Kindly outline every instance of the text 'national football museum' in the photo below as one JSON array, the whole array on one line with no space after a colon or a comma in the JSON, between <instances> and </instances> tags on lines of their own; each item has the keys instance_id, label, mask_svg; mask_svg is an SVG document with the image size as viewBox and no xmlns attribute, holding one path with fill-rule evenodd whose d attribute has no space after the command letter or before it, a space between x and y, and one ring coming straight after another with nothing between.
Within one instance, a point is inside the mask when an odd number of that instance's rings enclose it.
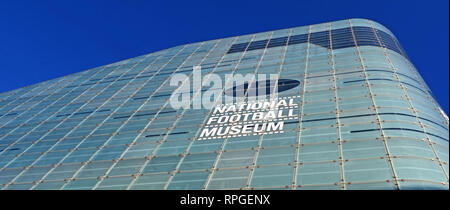
<instances>
[{"instance_id":1,"label":"text 'national football museum'","mask_svg":"<svg viewBox=\"0 0 450 210\"><path fill-rule=\"evenodd\" d=\"M324 189L336 190L347 189L449 189L449 122L448 118L392 33L380 24L366 19L351 19L333 22L226 38L178 46L103 66L0 94L0 189L191 189L293 189L297 190Z\"/></svg>"}]
</instances>

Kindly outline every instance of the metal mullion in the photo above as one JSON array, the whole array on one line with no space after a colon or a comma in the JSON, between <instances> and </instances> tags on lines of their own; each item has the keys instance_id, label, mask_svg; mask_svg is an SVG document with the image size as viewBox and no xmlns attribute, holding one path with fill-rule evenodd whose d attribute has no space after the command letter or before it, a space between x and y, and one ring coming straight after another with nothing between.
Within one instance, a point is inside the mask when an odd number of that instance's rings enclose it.
<instances>
[{"instance_id":1,"label":"metal mullion","mask_svg":"<svg viewBox=\"0 0 450 210\"><path fill-rule=\"evenodd\" d=\"M355 47L358 53L358 57L360 61L362 70L363 70L365 82L368 89L372 105L372 109L375 113L376 119L377 119L377 123L379 126L380 132L388 161L393 177L396 188L399 189L399 184L392 160L392 159L388 145L384 132L378 112L374 98L371 88L370 82L369 82L364 61L361 55L361 54L353 29L352 24L350 20L348 20L352 34L355 43Z\"/></svg>"},{"instance_id":2,"label":"metal mullion","mask_svg":"<svg viewBox=\"0 0 450 210\"><path fill-rule=\"evenodd\" d=\"M167 188L171 182L174 176L174 174L176 174L184 160L184 159L189 153L191 147L195 141L196 139L196 135L197 135L199 131L198 129L191 141L188 145L184 153L183 153L181 158L178 162L174 170L164 186L163 189L167 189ZM206 76L208 76L212 75L223 60L224 57L226 56L229 49L226 49L223 54L219 60L215 65L212 71L207 73L205 76L206 80L210 79L208 78L210 77L206 78ZM192 97L192 100L199 94L202 92L200 90L196 95ZM231 45L232 47L233 43L238 39L237 37L232 41ZM200 62L202 63L207 57L206 57ZM206 120L207 119L206 117L202 123L203 124ZM182 114L186 111L184 110L183 110ZM129 188L132 186L130 183ZM220 43L217 43L216 47ZM178 121L177 119L177 122L173 124L175 125ZM201 129L201 128L202 127L198 128Z\"/></svg>"},{"instance_id":3,"label":"metal mullion","mask_svg":"<svg viewBox=\"0 0 450 210\"><path fill-rule=\"evenodd\" d=\"M47 84L47 82L42 82L38 84L36 84L36 86L30 89L24 93L21 94L27 94L32 92L36 89L40 88L43 85ZM2 105L0 108L1 109L2 109L7 106L13 102L18 100L22 98L22 96L21 98L20 96L16 98L6 104ZM5 99L0 101L1 102L6 100L20 93L15 93L17 94L7 95L9 96ZM45 89L46 90L50 89L50 87ZM28 99L27 101L29 101ZM16 106L15 108L17 108ZM1 120L1 116L0 118Z\"/></svg>"},{"instance_id":4,"label":"metal mullion","mask_svg":"<svg viewBox=\"0 0 450 210\"><path fill-rule=\"evenodd\" d=\"M255 168L256 162L258 158L259 151L261 150L261 144L264 134L261 134L259 138L259 142L258 147L255 154L252 166L250 166L250 173L248 179L247 184L245 188L249 189L248 188L250 185L251 180L253 172ZM255 69L252 74L256 74L257 71L258 73L259 68L267 50L268 43L267 42L266 46L261 54L261 57L256 65ZM245 97L247 97L248 93L248 89L252 87L249 87L245 92L243 97L242 98L241 103L245 101ZM225 140L221 149L222 150L225 148L227 141L229 138L228 136ZM282 63L279 64L280 67L277 72L279 74L281 70L282 66ZM268 39L272 39L270 38L272 37L274 32L271 32ZM277 88L278 81L273 85ZM257 79L255 78L248 84L252 84L253 80ZM209 184L209 183L211 179L209 179L207 184ZM233 126L236 123L232 123ZM247 104L248 102L248 97L247 99ZM266 122L266 120L263 121ZM282 59L284 58L283 56Z\"/></svg>"},{"instance_id":5,"label":"metal mullion","mask_svg":"<svg viewBox=\"0 0 450 210\"><path fill-rule=\"evenodd\" d=\"M17 94L13 94L6 96L8 97L4 99L0 101L0 102L8 100L10 98L14 98L11 101L5 104L0 107L0 110L14 102L22 98L26 98L25 97L21 97L21 96L15 98L13 97L17 95L18 94L20 93L15 93ZM40 84L36 85L36 86L32 88L27 91L25 91L25 94L29 93L34 91L34 90L39 88L41 84ZM16 91L19 92L20 92L20 88L19 90Z\"/></svg>"},{"instance_id":6,"label":"metal mullion","mask_svg":"<svg viewBox=\"0 0 450 210\"><path fill-rule=\"evenodd\" d=\"M43 157L49 151L46 151L38 158L34 161L29 166L25 167L23 171L17 175L10 182L10 184L5 184L5 186L1 189L4 189L12 183L25 172L35 163ZM45 134L41 138L49 134L67 119L71 116L71 115L69 116L63 120L52 129L51 129ZM19 157L21 157L21 155L18 155L13 159L8 162L5 166L3 166L1 170L5 168ZM99 91L95 96L94 96L89 100L91 100L96 96L103 92L108 86ZM31 145L21 153L22 155L33 146L35 143ZM84 105L78 108L74 112L81 109L83 107L91 101L87 101ZM62 140L62 138L61 137L52 147L52 148ZM84 94L80 94L79 96L72 100L73 101L83 95ZM119 69L123 64L117 66L116 70ZM84 91L84 93L88 90L93 89L94 85L92 87ZM68 105L70 104L70 102L60 109L60 110L64 108ZM114 70L107 74L109 74L115 71L115 70ZM47 120L52 116L54 115L54 114L47 118Z\"/></svg>"},{"instance_id":7,"label":"metal mullion","mask_svg":"<svg viewBox=\"0 0 450 210\"><path fill-rule=\"evenodd\" d=\"M126 189L130 189L131 187L137 179L137 177L141 176L143 170L146 166L152 159L155 155L154 154L165 141L166 135L163 139L154 149L151 154L151 155L147 156L145 161L141 167L139 169L137 173L132 175L134 177L130 183L128 185ZM153 121L159 113L162 110L166 107L170 100L170 97L161 108L147 124L144 128L145 131L148 127ZM182 64L180 64L172 74L179 70L181 67L201 46L199 46L196 50L189 55L189 57L184 60ZM212 51L217 46L217 42L216 45L211 49L208 52L202 59L202 62ZM134 144L135 141L139 138L142 133L138 133L140 134L134 139L132 144L130 146ZM168 80L167 78L161 85L158 89L162 87ZM109 173L113 168L112 166L108 172ZM130 148L126 148L128 149L121 155L124 155L126 151ZM178 116L177 121L180 120ZM153 96L154 94L157 91L154 91ZM202 46L204 43L203 41Z\"/></svg>"},{"instance_id":8,"label":"metal mullion","mask_svg":"<svg viewBox=\"0 0 450 210\"><path fill-rule=\"evenodd\" d=\"M121 154L119 158L110 166L102 177L99 177L99 181L92 187L92 189L96 189L108 175L115 166L123 157L127 152L134 144L136 140L140 137L145 130L153 121L157 116L165 107L170 100L170 97L166 102L149 121L142 130L142 132L139 132L137 136L134 139ZM136 110L126 121L123 125L117 129L120 130L143 106L149 102L152 96L154 96L157 91L162 88L171 77L170 76L166 78L166 80L154 91L153 91L152 95L145 100ZM180 69L186 61L190 59L194 53L203 46L204 42L202 42L198 47L185 58L184 59L182 63L178 65L178 67L173 71L171 75L172 75ZM153 75L156 75L179 54L183 50L188 46L186 45L175 55L162 67ZM146 160L143 165L144 166L147 161L147 157ZM107 140L106 144L111 138ZM80 168L79 172L82 169ZM131 182L133 182L134 178ZM161 144L157 145L160 146Z\"/></svg>"},{"instance_id":9,"label":"metal mullion","mask_svg":"<svg viewBox=\"0 0 450 210\"><path fill-rule=\"evenodd\" d=\"M248 178L247 183L245 188L248 189L250 184L253 172L254 171L259 152L261 149L261 144L264 134L263 134L259 136L259 142L258 147L256 150L252 166L250 166L250 172ZM268 43L266 43L266 45L264 49L261 54L261 56L253 72L253 74L257 75L256 74L263 59L267 50ZM252 83L256 78L256 75L253 80L249 82L250 86L249 87L245 92L243 97L242 98L240 103L245 102L246 98L248 95L248 90L250 87ZM227 136L221 148L221 154L222 154L225 147L230 137ZM210 182L215 170L212 170L212 174L211 175L205 184L205 186L209 185ZM221 155L219 155L213 169L215 169L220 159ZM280 64L280 66L277 72L279 75L279 73L282 68L282 64ZM272 37L274 32L272 31L270 34L268 39L272 39L270 38ZM278 81L273 85L277 88ZM236 123L232 123L233 126ZM248 102L248 97L247 99L247 104ZM259 100L257 99L257 97L255 101ZM263 121L266 122L266 120ZM269 98L270 100L270 95Z\"/></svg>"},{"instance_id":10,"label":"metal mullion","mask_svg":"<svg viewBox=\"0 0 450 210\"><path fill-rule=\"evenodd\" d=\"M31 110L36 106L42 103L45 99L58 93L62 90L60 89L56 89L56 90L39 101L35 102L36 103L32 106L27 108L21 113L15 116L11 119L6 122L0 126L0 129L3 128L8 125L16 119L26 113L26 112ZM41 93L55 87L51 86L50 87L31 97L30 98L30 99L19 105L19 106L9 111L12 111L20 107L20 105L21 105L27 102L37 96ZM1 137L4 137L15 130L15 129L13 129L3 136ZM63 79L55 84L55 86L61 82L66 81ZM78 78L77 76L77 78L70 80L70 78L66 78L68 79L66 80L73 81ZM16 129L17 129L19 127L21 126L17 126ZM35 116L38 114L32 114ZM23 125L24 123L20 124Z\"/></svg>"},{"instance_id":11,"label":"metal mullion","mask_svg":"<svg viewBox=\"0 0 450 210\"><path fill-rule=\"evenodd\" d=\"M420 76L416 69L409 60L410 59L406 59L406 63L408 63L408 66L413 70L411 70L415 75L417 80L424 89L429 89L423 80ZM428 99L432 102L436 110L437 110L444 120L444 123L448 125L449 124L448 119L440 110L439 106L434 98L431 96L430 95L429 91L425 91L429 94L426 95ZM374 27L372 22L370 21L368 21L374 31L376 37L380 43L381 44L383 44L381 40L377 31ZM402 48L399 44L397 40L393 40L396 47L401 50L403 56L407 56L405 52L404 52ZM386 52L386 46L385 46L383 48Z\"/></svg>"},{"instance_id":12,"label":"metal mullion","mask_svg":"<svg viewBox=\"0 0 450 210\"><path fill-rule=\"evenodd\" d=\"M40 91L34 95L32 96L27 100L17 105L12 109L0 116L0 120L2 120L2 118L11 112L19 108L24 104L28 103L31 100L36 97L41 93L51 89L58 85L60 83L66 80L63 79L49 86L49 87ZM16 116L4 123L0 126L0 129L7 125L10 122L17 118L25 112L22 112L22 113ZM43 99L37 102L31 107L30 107L25 110L30 110L30 109L38 104L40 104L42 101L43 100L48 97L48 96ZM6 106L17 100L21 99L20 98L16 98L16 99L5 105L3 106ZM59 89L60 90L55 90L52 95L57 92L61 90ZM39 87L41 86L38 86L35 88Z\"/></svg>"},{"instance_id":13,"label":"metal mullion","mask_svg":"<svg viewBox=\"0 0 450 210\"><path fill-rule=\"evenodd\" d=\"M226 137L222 145L220 151L219 149L218 154L209 174L204 186L203 185L203 189L207 189L209 183L217 166L218 162L219 161L227 140L230 137ZM231 71L231 74L235 74L234 73L244 57L247 51L249 45L247 45L243 52L240 56L235 66ZM203 126L207 120L210 116L213 111L214 108L212 108L206 116L203 122L202 123ZM225 92L225 88L228 81L225 81L224 87L222 89L220 95L221 95ZM197 131L195 136L194 137L198 135L201 132L202 128L201 126ZM213 107L218 106L216 105L218 101L217 99L212 106ZM236 37L233 41L233 43L237 41L239 37ZM250 41L254 40L255 36L256 35L253 35ZM229 53L225 53L221 60L228 54ZM170 183L170 180L166 183L167 187ZM226 52L230 51L228 49Z\"/></svg>"},{"instance_id":14,"label":"metal mullion","mask_svg":"<svg viewBox=\"0 0 450 210\"><path fill-rule=\"evenodd\" d=\"M427 94L427 98L432 102L435 108L443 118L444 120L444 122L448 127L449 123L448 118L440 111L440 107L434 98L431 96L429 91L425 91L429 94ZM429 89L419 74L416 69L408 59L406 59L406 63L410 66L411 70L415 75L417 79L421 85L425 90ZM374 30L375 35L379 42L382 44L381 40L379 39L379 35L375 29L372 22L370 21L368 21L371 26L372 30ZM404 55L402 56L406 56L406 54L402 49L398 42L399 41L394 40L394 42L398 49L400 49ZM385 47L383 47L384 51L387 53Z\"/></svg>"},{"instance_id":15,"label":"metal mullion","mask_svg":"<svg viewBox=\"0 0 450 210\"><path fill-rule=\"evenodd\" d=\"M96 129L98 129L99 125L98 124L92 132L91 130L91 133L84 137L82 141L81 141L72 149L60 160L59 160L57 164L54 164L54 167L45 174L31 189L33 189L47 176L58 166L62 164L62 160L63 162L73 151L77 150L77 147L83 143ZM147 55L142 58L132 66L128 68L125 72L121 73L116 79L91 98L89 102L91 101L97 96L106 90L113 85L116 81L120 79L124 76L130 71L145 60L149 55ZM56 142L52 147L47 150L47 154L51 150L57 145L68 135L77 128L85 121L96 112L94 111L87 116L82 118L84 119L75 126L68 132L67 132L65 136L61 138L61 140ZM130 81L120 89L115 92L115 93L102 103L102 105L96 107L95 110L99 109L109 102L111 98L112 98L116 95L125 87L129 84L130 84ZM78 110L82 109L87 103L86 104L82 106L77 109ZM155 60L151 62L153 63L147 65L147 67L152 64L153 64L156 59ZM140 73L144 72L146 69L145 67ZM111 114L106 116L108 117L107 118L113 115ZM101 82L100 81L100 80L96 82L97 83ZM104 76L106 76L110 74L110 73L106 75ZM157 56L160 57L161 55ZM123 64L119 65L122 66ZM113 70L111 73L114 72Z\"/></svg>"},{"instance_id":16,"label":"metal mullion","mask_svg":"<svg viewBox=\"0 0 450 210\"><path fill-rule=\"evenodd\" d=\"M29 94L27 93L33 92L33 90L37 88L41 87L41 85L48 85L52 80L56 80L58 79L61 81L55 82L58 84L62 82L63 81L67 81L63 79L67 79L69 80L71 79L68 74L67 76L66 76L59 78L49 80L41 82L38 84L35 85L37 86L33 88L33 89L29 90L23 94ZM83 72L79 75L74 75L76 76L74 80L73 78L72 81L79 78L80 77L85 74L87 73ZM8 99L13 96L17 95L18 93L10 95L9 95L7 99L1 100L3 101ZM10 103L3 105L0 108L1 109L5 106L11 103L10 101ZM25 97L19 97L15 99L27 98ZM49 88L44 89L47 90L51 88ZM18 90L22 89L23 88L19 88ZM15 101L14 99L13 101Z\"/></svg>"},{"instance_id":17,"label":"metal mullion","mask_svg":"<svg viewBox=\"0 0 450 210\"><path fill-rule=\"evenodd\" d=\"M63 98L67 95L73 92L75 90L71 90L73 91L68 92L54 101L54 102L48 105L39 112L35 114L34 115L34 116L30 118L26 121L23 123L20 124L23 125L24 125L33 119L35 118L33 117L39 116L39 114L43 112L49 107L53 105ZM54 115L54 114L52 115L45 120L41 122L32 129L25 134L27 135L24 135L6 148L1 152L0 151L0 155L1 155L9 148L15 145L20 142L20 140L32 132L41 125L48 120L48 118L49 118ZM67 106L67 104L65 105L58 110L61 110ZM13 130L8 133L10 133L16 129L20 128L19 127L19 126ZM98 72L95 74L90 77L95 76ZM3 166L0 170L0 171L4 168ZM106 68L106 66L102 68L102 69ZM37 140L37 142L41 140ZM7 135L3 136L4 137ZM55 113L56 115L56 112Z\"/></svg>"},{"instance_id":18,"label":"metal mullion","mask_svg":"<svg viewBox=\"0 0 450 210\"><path fill-rule=\"evenodd\" d=\"M135 143L137 140L148 127L157 117L158 114L166 107L170 100L170 98L168 98L166 102L164 104L153 117L146 125L138 135L134 139L129 145L121 154L119 160L124 158L123 157ZM141 173L143 169L152 158L153 157L155 152L165 141L166 135L161 142L155 148L150 156L151 157L146 157L146 159L143 164L139 169L137 174ZM199 47L188 56L171 74L172 75L176 72L181 69L185 62L189 60L203 45L205 43L202 43ZM108 176L108 175L114 168L118 162L118 161L114 163L113 163L102 178L101 179L92 189L95 189L100 185L104 178ZM131 182L128 184L126 189L129 189L136 180L139 175L133 174L133 178ZM153 92L152 96L162 87L163 87L168 80L167 78L158 88L158 89ZM144 106L142 105L136 110L138 111ZM175 120L174 125L180 118L178 117L176 121ZM167 132L168 133L171 131L170 126ZM145 103L149 101L150 97L149 98ZM210 51L214 49L213 47ZM209 53L208 54L203 57L206 57Z\"/></svg>"},{"instance_id":19,"label":"metal mullion","mask_svg":"<svg viewBox=\"0 0 450 210\"><path fill-rule=\"evenodd\" d=\"M194 137L188 145L184 153L181 158L178 162L177 165L169 178L169 179L163 188L164 189L166 189L173 178L180 165L181 165L185 157L188 153L190 149L191 146L195 140L195 135ZM208 53L200 62L201 65L204 61L205 61L209 54L215 50L219 44L219 43L223 41L223 39L222 39L218 41L215 45ZM172 130L181 118L182 117L179 117L173 124L171 127L172 129L169 130L168 133ZM198 94L201 94L201 91L199 91L190 99L193 100L194 100ZM220 60L215 66L215 68L210 72L207 74L210 75L216 68L216 66L218 66L220 62ZM185 108L180 114L180 116L184 116L185 115L183 115L186 110ZM134 182L129 184L127 189L130 189L132 185ZM225 56L226 52L225 50L224 54L221 59ZM194 74L192 72L188 77L189 79L189 77ZM137 180L136 176L134 180ZM167 138L167 136L166 136L163 138ZM165 139L163 139L163 141L164 143Z\"/></svg>"},{"instance_id":20,"label":"metal mullion","mask_svg":"<svg viewBox=\"0 0 450 210\"><path fill-rule=\"evenodd\" d=\"M21 90L21 88L13 90L12 90L0 93L0 97L3 97L2 101L1 99L0 102L1 102L5 101L13 97L18 94L19 94L19 93ZM4 106L3 104L2 107ZM16 92L13 92L14 91Z\"/></svg>"},{"instance_id":21,"label":"metal mullion","mask_svg":"<svg viewBox=\"0 0 450 210\"><path fill-rule=\"evenodd\" d=\"M436 101L431 95L430 97L430 93L429 91L425 91L427 92L426 96L433 104L435 108L439 113L442 116L443 120L443 121L448 127L449 123L447 116L444 115L444 113L442 113L440 107ZM420 76L418 72L416 70L412 70L412 71L416 76L417 79L422 87L422 88L427 89L425 84L422 78L418 77ZM411 69L415 69L415 68L408 59L407 62Z\"/></svg>"},{"instance_id":22,"label":"metal mullion","mask_svg":"<svg viewBox=\"0 0 450 210\"><path fill-rule=\"evenodd\" d=\"M303 109L305 101L304 99L305 97L305 93L307 77L306 78L308 68L308 64L310 47L310 42L311 26L309 26L308 29L308 33L306 53L305 60L305 70L303 76L302 94L299 109L299 117L298 121L299 121L298 131L297 138L296 153L296 157L294 163L294 171L292 189L295 190L297 186L297 177L299 165L299 156L301 141L301 136L303 127L302 126L303 113Z\"/></svg>"},{"instance_id":23,"label":"metal mullion","mask_svg":"<svg viewBox=\"0 0 450 210\"><path fill-rule=\"evenodd\" d=\"M329 33L330 49L328 49L331 55L332 70L333 82L333 87L335 106L337 131L338 137L337 141L339 152L339 162L341 171L341 187L344 191L346 188L344 168L343 156L342 145L341 126L339 118L339 107L338 102L339 104L339 98L337 92L336 78L336 74L334 56L332 39L331 28L331 22L329 25Z\"/></svg>"},{"instance_id":24,"label":"metal mullion","mask_svg":"<svg viewBox=\"0 0 450 210\"><path fill-rule=\"evenodd\" d=\"M414 179L405 179L406 181L417 182L426 182L432 184L442 184L442 183L430 180ZM354 184L362 184L379 183L385 183L382 181L360 181L358 182L354 182Z\"/></svg>"},{"instance_id":25,"label":"metal mullion","mask_svg":"<svg viewBox=\"0 0 450 210\"><path fill-rule=\"evenodd\" d=\"M258 144L256 149L254 150L256 151L253 159L252 164L249 168L250 168L250 172L248 178L246 186L247 187L243 188L248 190L252 181L253 175L255 170L257 159L258 161L259 153L262 148L262 142L265 134L264 133L260 135ZM277 71L277 75L281 75L280 74L282 70L282 66L284 62L285 54L287 50L287 46L285 46L283 52L282 58L282 62L280 63L280 67ZM274 85L274 87L278 92L278 80L277 80ZM260 61L259 61L257 65L258 67L265 53L267 48L264 51ZM273 97L269 95L269 99L273 99ZM264 119L264 123L268 122L266 121L268 120ZM256 68L255 73L257 72L258 68ZM249 92L246 92L246 96L248 93ZM273 31L271 35L272 37L273 33Z\"/></svg>"},{"instance_id":26,"label":"metal mullion","mask_svg":"<svg viewBox=\"0 0 450 210\"><path fill-rule=\"evenodd\" d=\"M176 54L175 54L165 63L160 67L158 69L152 76L151 78L147 80L145 84L144 84L137 90L134 92L136 93L140 90L158 74L164 67L168 64L179 54L187 47L185 45L184 47L178 50ZM78 175L84 167L84 165L78 169L75 173L70 180L68 180L66 184L65 184L60 188L62 189L72 180ZM133 113L128 119L126 122L122 123L122 125L116 130L120 130L120 128L124 126L135 114L139 110L137 110L133 112ZM89 159L86 163L90 162L92 158L93 158L97 155L100 150L97 150ZM103 145L103 147L112 139L112 135ZM141 107L149 101L150 97L146 100L146 101L142 103L140 107ZM118 132L117 131L113 133L115 134ZM104 123L106 120L106 119L102 122ZM122 105L124 104L126 103L122 103ZM101 182L101 181L102 180L98 181Z\"/></svg>"},{"instance_id":27,"label":"metal mullion","mask_svg":"<svg viewBox=\"0 0 450 210\"><path fill-rule=\"evenodd\" d=\"M293 32L293 29L290 29L288 36L287 34L287 39L281 56L279 56L281 59L280 66L277 72L278 76L279 75L282 73L288 46L290 46L288 44L290 40L291 36ZM263 134L258 145L259 148L255 151L257 151L255 155L255 162L256 164L258 154L261 149L260 148L262 144L263 136L265 134ZM296 165L294 162L294 169L293 184L295 187L295 180L296 174L295 176L296 169L295 171ZM283 166L286 164L273 164L270 166ZM249 187L251 180L249 177L247 189ZM278 81L275 83L275 87L278 87ZM297 157L298 151L296 151L297 154L295 155L297 160ZM308 41L307 46L308 44L308 48L310 44ZM309 42L309 33L308 35L308 40ZM264 120L264 122L267 122L267 120ZM251 172L252 174L253 172L254 168ZM255 166L254 164L253 168ZM282 186L285 187L287 186Z\"/></svg>"},{"instance_id":28,"label":"metal mullion","mask_svg":"<svg viewBox=\"0 0 450 210\"><path fill-rule=\"evenodd\" d=\"M416 119L423 131L429 146L438 162L440 167L444 174L447 180L447 182L449 181L449 177L445 170L441 161L434 147L424 126L418 116L417 113L416 109L415 109L407 92L397 73L397 68L395 67L386 50L386 47L383 47L383 53L385 57L388 61L390 66L394 73L394 75L397 81L398 81L404 95L405 96ZM371 25L376 37L380 43L381 45L381 42L378 35L375 31L371 22L369 22Z\"/></svg>"},{"instance_id":29,"label":"metal mullion","mask_svg":"<svg viewBox=\"0 0 450 210\"><path fill-rule=\"evenodd\" d=\"M57 166L61 165L64 160L83 143L87 138L91 136L91 134L97 130L100 126L104 124L105 121L109 119L115 112L114 110L110 115L107 115L105 119L98 125L80 142L76 145L74 149L73 149L67 154L50 170L42 177L41 176L40 182L48 176ZM107 102L117 94L125 87L129 85L134 79L130 81L120 89L113 95L101 105L96 108L99 109L104 106L103 105L107 104ZM160 55L156 57L158 58L154 58L152 62L149 64L141 71L137 74L141 74L147 70L147 68L154 64L163 54ZM116 110L123 106L131 97L130 97L119 105L116 109ZM133 66L127 72L134 68L137 65L141 63L140 61ZM146 83L145 83L138 89L133 93L135 93L141 89ZM39 183L35 184L31 189L34 189ZM151 80L154 77L152 77L147 80L147 82ZM142 59L142 60L146 60L147 56ZM120 79L122 77L120 77L116 79ZM126 73L125 71L124 76ZM87 120L87 118L84 119ZM81 124L80 122L79 125Z\"/></svg>"}]
</instances>

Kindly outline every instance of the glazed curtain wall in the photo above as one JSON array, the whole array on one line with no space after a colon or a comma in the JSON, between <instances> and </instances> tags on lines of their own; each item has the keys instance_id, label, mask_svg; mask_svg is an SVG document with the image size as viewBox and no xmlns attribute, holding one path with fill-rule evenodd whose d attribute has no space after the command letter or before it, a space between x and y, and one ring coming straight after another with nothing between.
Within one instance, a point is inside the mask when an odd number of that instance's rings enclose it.
<instances>
[{"instance_id":1,"label":"glazed curtain wall","mask_svg":"<svg viewBox=\"0 0 450 210\"><path fill-rule=\"evenodd\" d=\"M372 20L352 19L341 21L247 35L184 45L92 69L75 74L0 94L0 188L5 189L299 189L448 189L448 120L440 111L428 88L390 31ZM202 65L202 75L213 73L222 76L232 73L278 74L280 78L300 80L300 86L280 93L279 97L295 97L298 116L284 122L284 133L209 140L196 140L210 115L210 109L172 109L168 100L175 87L169 85L170 77L177 73L191 74L193 65Z\"/></svg>"}]
</instances>

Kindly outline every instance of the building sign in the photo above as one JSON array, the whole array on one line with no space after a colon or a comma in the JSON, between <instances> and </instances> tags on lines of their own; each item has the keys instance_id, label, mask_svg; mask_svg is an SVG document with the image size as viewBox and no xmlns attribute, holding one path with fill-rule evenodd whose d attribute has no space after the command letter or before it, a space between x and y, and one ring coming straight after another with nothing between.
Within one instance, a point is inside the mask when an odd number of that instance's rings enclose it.
<instances>
[{"instance_id":1,"label":"building sign","mask_svg":"<svg viewBox=\"0 0 450 210\"><path fill-rule=\"evenodd\" d=\"M241 103L228 104L216 106L208 119L197 140L217 139L222 138L237 137L255 135L272 134L283 133L284 124L285 120L293 120L298 119L298 104L295 99L300 96L289 96L266 101L260 101Z\"/></svg>"}]
</instances>

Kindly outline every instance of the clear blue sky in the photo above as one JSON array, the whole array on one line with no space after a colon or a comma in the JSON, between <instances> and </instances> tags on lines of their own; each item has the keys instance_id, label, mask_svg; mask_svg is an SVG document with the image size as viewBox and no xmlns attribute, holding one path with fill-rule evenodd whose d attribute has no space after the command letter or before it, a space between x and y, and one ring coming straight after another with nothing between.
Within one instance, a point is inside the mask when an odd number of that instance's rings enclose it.
<instances>
[{"instance_id":1,"label":"clear blue sky","mask_svg":"<svg viewBox=\"0 0 450 210\"><path fill-rule=\"evenodd\" d=\"M153 1L135 0L81 1L61 0L57 1L37 0L26 1L17 0L0 2L0 59L1 65L0 92L3 92L99 66L182 44L251 33L319 23L350 18L368 18L383 24L394 33L446 112L449 110L449 0L407 1L378 0L374 1L354 0L345 1L303 0L289 1L278 0L266 1L225 0L217 1Z\"/></svg>"}]
</instances>

